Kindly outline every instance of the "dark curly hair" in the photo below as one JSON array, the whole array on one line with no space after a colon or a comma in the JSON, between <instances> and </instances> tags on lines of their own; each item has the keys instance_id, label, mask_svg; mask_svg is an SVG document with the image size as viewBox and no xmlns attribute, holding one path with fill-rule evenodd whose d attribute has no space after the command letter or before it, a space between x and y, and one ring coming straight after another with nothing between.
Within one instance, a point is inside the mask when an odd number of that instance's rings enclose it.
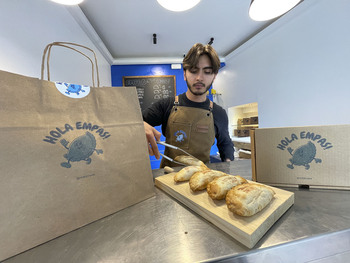
<instances>
[{"instance_id":1,"label":"dark curly hair","mask_svg":"<svg viewBox=\"0 0 350 263\"><path fill-rule=\"evenodd\" d=\"M208 56L211 62L213 69L213 74L217 74L220 68L220 60L214 48L210 45L204 45L200 43L195 43L184 58L183 61L183 68L185 71L189 69L195 68L197 66L200 56L204 55Z\"/></svg>"}]
</instances>

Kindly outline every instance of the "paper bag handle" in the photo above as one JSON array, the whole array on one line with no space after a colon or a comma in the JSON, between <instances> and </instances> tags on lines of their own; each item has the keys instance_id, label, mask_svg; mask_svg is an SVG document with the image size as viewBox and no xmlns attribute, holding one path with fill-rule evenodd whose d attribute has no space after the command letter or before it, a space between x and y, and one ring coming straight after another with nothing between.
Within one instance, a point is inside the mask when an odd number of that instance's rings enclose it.
<instances>
[{"instance_id":1,"label":"paper bag handle","mask_svg":"<svg viewBox=\"0 0 350 263\"><path fill-rule=\"evenodd\" d=\"M81 54L87 58L91 62L92 66L92 78L93 86L96 87L95 84L95 80L94 76L95 70L94 66L96 66L97 86L98 88L100 84L98 68L96 55L94 51L91 49L85 46L79 44L68 42L55 42L48 44L45 48L43 53L41 69L41 79L43 80L44 79L45 59L47 53L47 62L46 60L47 68L47 80L50 81L50 74L49 63L51 50L52 46L58 46L68 48L73 50ZM94 63L91 59L91 58L79 50L68 45L70 45L77 46L83 48L84 48L92 52L94 56Z\"/></svg>"}]
</instances>

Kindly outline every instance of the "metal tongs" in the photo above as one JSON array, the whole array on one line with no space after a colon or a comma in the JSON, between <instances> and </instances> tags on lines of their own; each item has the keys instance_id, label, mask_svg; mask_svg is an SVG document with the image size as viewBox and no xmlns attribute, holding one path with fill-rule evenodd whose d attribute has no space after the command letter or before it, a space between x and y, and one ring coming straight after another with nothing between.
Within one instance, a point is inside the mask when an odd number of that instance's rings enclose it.
<instances>
[{"instance_id":1,"label":"metal tongs","mask_svg":"<svg viewBox=\"0 0 350 263\"><path fill-rule=\"evenodd\" d=\"M157 140L157 144L163 145L170 148L182 151L184 153L187 155L188 155L194 158L194 159L198 159L184 150L178 147L164 142L158 141ZM174 163L181 165L186 166L186 164L178 162L171 158L161 153L160 154L161 156Z\"/></svg>"}]
</instances>

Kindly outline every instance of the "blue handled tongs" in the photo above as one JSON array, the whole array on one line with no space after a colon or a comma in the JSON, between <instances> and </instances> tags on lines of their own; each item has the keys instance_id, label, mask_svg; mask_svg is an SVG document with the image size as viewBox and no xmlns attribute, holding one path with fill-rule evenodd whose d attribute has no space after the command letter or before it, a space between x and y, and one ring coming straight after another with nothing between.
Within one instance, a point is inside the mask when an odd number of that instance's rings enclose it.
<instances>
[{"instance_id":1,"label":"blue handled tongs","mask_svg":"<svg viewBox=\"0 0 350 263\"><path fill-rule=\"evenodd\" d=\"M181 151L187 155L191 156L192 158L196 159L198 159L184 150L178 147L164 142L158 141L157 140L157 144L163 145L167 147ZM178 162L171 158L161 153L160 154L161 156L174 163L181 165L186 166L186 164Z\"/></svg>"}]
</instances>

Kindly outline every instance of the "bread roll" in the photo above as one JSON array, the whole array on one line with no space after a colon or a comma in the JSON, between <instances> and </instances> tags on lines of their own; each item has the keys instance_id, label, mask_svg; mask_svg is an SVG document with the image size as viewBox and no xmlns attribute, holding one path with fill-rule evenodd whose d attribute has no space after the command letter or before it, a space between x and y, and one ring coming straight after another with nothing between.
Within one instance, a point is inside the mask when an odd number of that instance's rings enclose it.
<instances>
[{"instance_id":1,"label":"bread roll","mask_svg":"<svg viewBox=\"0 0 350 263\"><path fill-rule=\"evenodd\" d=\"M179 182L186 181L190 180L190 179L194 173L208 169L210 169L205 166L189 166L182 168L180 171L175 174L174 179L175 182Z\"/></svg>"},{"instance_id":2,"label":"bread roll","mask_svg":"<svg viewBox=\"0 0 350 263\"><path fill-rule=\"evenodd\" d=\"M197 172L190 178L189 184L192 191L197 191L201 190L206 189L207 185L213 180L218 177L228 175L220 171L212 170L208 169L203 171Z\"/></svg>"},{"instance_id":3,"label":"bread roll","mask_svg":"<svg viewBox=\"0 0 350 263\"><path fill-rule=\"evenodd\" d=\"M184 164L186 165L197 166L205 166L205 164L201 161L200 160L195 158L191 156L185 155L179 155L174 158L174 160Z\"/></svg>"},{"instance_id":4,"label":"bread roll","mask_svg":"<svg viewBox=\"0 0 350 263\"><path fill-rule=\"evenodd\" d=\"M257 213L266 207L270 202L273 198L275 193L272 189L264 185L253 183L249 183L236 186L230 190L228 192L226 196L226 203L229 210L238 215L243 216L251 216Z\"/></svg>"},{"instance_id":5,"label":"bread roll","mask_svg":"<svg viewBox=\"0 0 350 263\"><path fill-rule=\"evenodd\" d=\"M242 177L238 175L236 176L230 175L226 175L215 179L207 185L207 191L209 195L212 199L219 200L223 199L225 198L228 191L235 186L245 183L247 183L247 180Z\"/></svg>"}]
</instances>

